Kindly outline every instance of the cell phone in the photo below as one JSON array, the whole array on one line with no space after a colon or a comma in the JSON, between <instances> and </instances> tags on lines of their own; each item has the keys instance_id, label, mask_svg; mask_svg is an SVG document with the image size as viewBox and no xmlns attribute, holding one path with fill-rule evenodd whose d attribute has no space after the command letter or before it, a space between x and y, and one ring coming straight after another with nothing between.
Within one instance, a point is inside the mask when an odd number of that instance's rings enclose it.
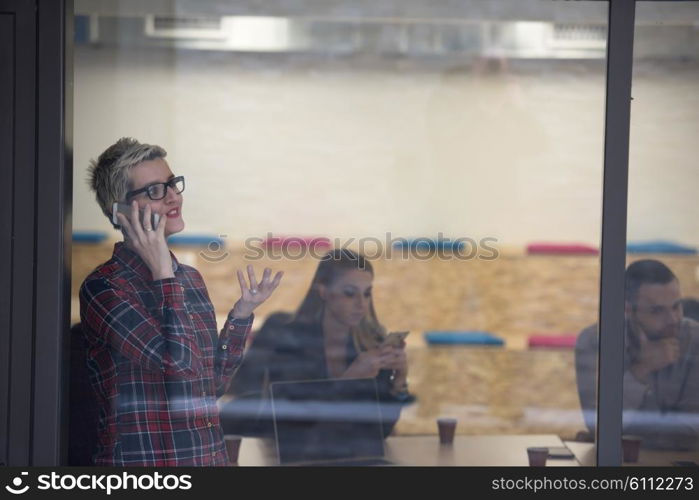
<instances>
[{"instance_id":1,"label":"cell phone","mask_svg":"<svg viewBox=\"0 0 699 500\"><path fill-rule=\"evenodd\" d=\"M572 459L576 457L567 447L563 446L561 447L548 447L548 457L556 459Z\"/></svg>"},{"instance_id":2,"label":"cell phone","mask_svg":"<svg viewBox=\"0 0 699 500\"><path fill-rule=\"evenodd\" d=\"M116 202L113 204L112 215L112 222L116 225L120 225L117 217L117 213L123 214L130 222L131 213L132 209L130 204ZM154 230L157 227L160 220L160 215L151 211L151 226ZM144 209L139 209L139 219L141 222L143 221Z\"/></svg>"},{"instance_id":3,"label":"cell phone","mask_svg":"<svg viewBox=\"0 0 699 500\"><path fill-rule=\"evenodd\" d=\"M387 345L397 347L401 347L402 343L408 335L410 331L400 331L396 332L390 332L384 340L382 345Z\"/></svg>"}]
</instances>

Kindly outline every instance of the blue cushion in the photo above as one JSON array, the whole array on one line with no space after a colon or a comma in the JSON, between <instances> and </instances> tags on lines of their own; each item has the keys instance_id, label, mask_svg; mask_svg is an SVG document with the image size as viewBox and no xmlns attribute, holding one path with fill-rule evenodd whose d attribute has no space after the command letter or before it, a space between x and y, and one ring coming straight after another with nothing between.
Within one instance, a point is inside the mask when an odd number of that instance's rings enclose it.
<instances>
[{"instance_id":1,"label":"blue cushion","mask_svg":"<svg viewBox=\"0 0 699 500\"><path fill-rule=\"evenodd\" d=\"M167 240L169 244L187 246L207 246L213 243L217 243L219 246L223 246L223 239L218 236L201 234L187 234L185 235L178 234L169 236Z\"/></svg>"},{"instance_id":2,"label":"blue cushion","mask_svg":"<svg viewBox=\"0 0 699 500\"><path fill-rule=\"evenodd\" d=\"M429 331L424 334L426 342L431 345L504 345L504 340L486 331Z\"/></svg>"},{"instance_id":3,"label":"blue cushion","mask_svg":"<svg viewBox=\"0 0 699 500\"><path fill-rule=\"evenodd\" d=\"M697 254L697 250L696 247L691 247L670 241L656 240L657 241L635 242L629 242L627 245L627 252L632 254L643 253L658 253L681 254Z\"/></svg>"},{"instance_id":4,"label":"blue cushion","mask_svg":"<svg viewBox=\"0 0 699 500\"><path fill-rule=\"evenodd\" d=\"M420 238L400 240L393 243L393 247L397 249L406 249L424 251L431 251L442 250L459 251L464 248L464 241L441 240L421 237Z\"/></svg>"},{"instance_id":5,"label":"blue cushion","mask_svg":"<svg viewBox=\"0 0 699 500\"><path fill-rule=\"evenodd\" d=\"M101 243L107 239L107 233L100 231L75 231L72 235L72 241L78 243Z\"/></svg>"}]
</instances>

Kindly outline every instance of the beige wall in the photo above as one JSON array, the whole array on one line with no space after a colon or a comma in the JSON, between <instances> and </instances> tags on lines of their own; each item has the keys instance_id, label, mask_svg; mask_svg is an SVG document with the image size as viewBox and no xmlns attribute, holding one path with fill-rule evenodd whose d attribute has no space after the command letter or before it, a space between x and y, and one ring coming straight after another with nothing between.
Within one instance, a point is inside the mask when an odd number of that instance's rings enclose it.
<instances>
[{"instance_id":1,"label":"beige wall","mask_svg":"<svg viewBox=\"0 0 699 500\"><path fill-rule=\"evenodd\" d=\"M84 182L87 163L120 136L128 135L166 147L173 171L187 175L185 218L188 232L227 234L231 241L267 233L318 234L341 237L384 236L434 236L440 231L448 236L497 237L502 245L519 245L535 240L599 242L603 146L604 62L562 63L541 70L454 65L391 61L379 62L301 59L290 56L265 59L202 52L126 51L77 47L75 77L75 229L109 230ZM699 122L696 87L699 70L685 68L666 74L646 70L634 82L632 166L629 239L663 237L699 244L695 224L697 209L692 194L699 181L699 170L695 168Z\"/></svg>"},{"instance_id":2,"label":"beige wall","mask_svg":"<svg viewBox=\"0 0 699 500\"><path fill-rule=\"evenodd\" d=\"M648 63L640 64L635 68L632 106L631 127L628 235L634 239L665 238L676 239L698 245L699 239L696 222L699 218L699 205L696 200L699 183L699 98L696 91L699 80L699 63L675 62L661 65Z\"/></svg>"},{"instance_id":3,"label":"beige wall","mask_svg":"<svg viewBox=\"0 0 699 500\"><path fill-rule=\"evenodd\" d=\"M336 62L328 65L280 62L279 68L250 68L230 57L188 53L175 61L163 59L163 53L131 54L82 49L78 52L76 74L76 229L107 228L84 187L83 170L88 161L121 135L132 135L168 148L173 169L188 176L185 213L189 231L228 234L236 238L273 232L332 235L343 237L378 236L388 231L400 236L445 234L453 236L494 236L515 244L534 238L572 239L596 242L599 231L603 81L601 73L569 87L573 79L481 75L459 70L445 72L408 68L356 70ZM575 122L576 133L569 134L563 123Z\"/></svg>"}]
</instances>

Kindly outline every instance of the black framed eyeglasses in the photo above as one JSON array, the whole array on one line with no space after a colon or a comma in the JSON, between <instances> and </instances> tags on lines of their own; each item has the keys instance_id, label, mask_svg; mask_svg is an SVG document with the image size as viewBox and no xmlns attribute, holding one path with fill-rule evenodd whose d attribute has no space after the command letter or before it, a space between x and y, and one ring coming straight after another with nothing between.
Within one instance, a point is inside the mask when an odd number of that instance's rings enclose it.
<instances>
[{"instance_id":1,"label":"black framed eyeglasses","mask_svg":"<svg viewBox=\"0 0 699 500\"><path fill-rule=\"evenodd\" d=\"M177 195L183 192L185 188L185 181L184 176L177 176L166 182L160 183L155 183L140 189L128 192L125 197L127 200L143 192L145 192L151 200L162 200L167 194L167 188L170 187Z\"/></svg>"}]
</instances>

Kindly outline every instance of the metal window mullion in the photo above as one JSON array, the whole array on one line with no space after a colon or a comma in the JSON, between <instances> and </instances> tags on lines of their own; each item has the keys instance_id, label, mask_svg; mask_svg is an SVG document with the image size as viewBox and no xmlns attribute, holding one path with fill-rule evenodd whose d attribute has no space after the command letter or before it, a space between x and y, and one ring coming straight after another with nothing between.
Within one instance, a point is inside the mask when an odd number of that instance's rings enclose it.
<instances>
[{"instance_id":1,"label":"metal window mullion","mask_svg":"<svg viewBox=\"0 0 699 500\"><path fill-rule=\"evenodd\" d=\"M10 261L9 277L3 276L3 285L11 288L11 301L9 308L9 343L9 359L7 413L6 447L7 465L14 466L30 465L31 422L28 417L31 413L33 380L32 373L34 322L33 318L35 229L33 223L35 216L34 197L35 175L35 144L36 140L34 116L36 108L35 93L36 60L34 55L35 51L36 23L33 2L0 2L0 9L13 14L15 20L13 56L14 74L14 106L12 119L13 145L11 164L3 166L3 173L13 172L6 177L12 180L10 227L4 227L2 237L10 237L9 255L2 255Z\"/></svg>"},{"instance_id":2,"label":"metal window mullion","mask_svg":"<svg viewBox=\"0 0 699 500\"><path fill-rule=\"evenodd\" d=\"M39 112L37 116L37 161L36 176L37 188L36 207L37 219L35 320L36 330L34 378L38 381L34 388L32 464L40 466L60 466L67 456L66 439L68 401L66 384L69 346L68 330L70 318L70 263L71 227L70 212L72 193L72 54L73 0L38 0L38 23L41 27L37 39L38 72L37 77Z\"/></svg>"},{"instance_id":3,"label":"metal window mullion","mask_svg":"<svg viewBox=\"0 0 699 500\"><path fill-rule=\"evenodd\" d=\"M632 78L635 0L609 0L609 20L608 29L603 190L599 335L597 448L597 466L613 466L621 464L621 450L624 355L624 273L626 257L626 239L631 90Z\"/></svg>"}]
</instances>

